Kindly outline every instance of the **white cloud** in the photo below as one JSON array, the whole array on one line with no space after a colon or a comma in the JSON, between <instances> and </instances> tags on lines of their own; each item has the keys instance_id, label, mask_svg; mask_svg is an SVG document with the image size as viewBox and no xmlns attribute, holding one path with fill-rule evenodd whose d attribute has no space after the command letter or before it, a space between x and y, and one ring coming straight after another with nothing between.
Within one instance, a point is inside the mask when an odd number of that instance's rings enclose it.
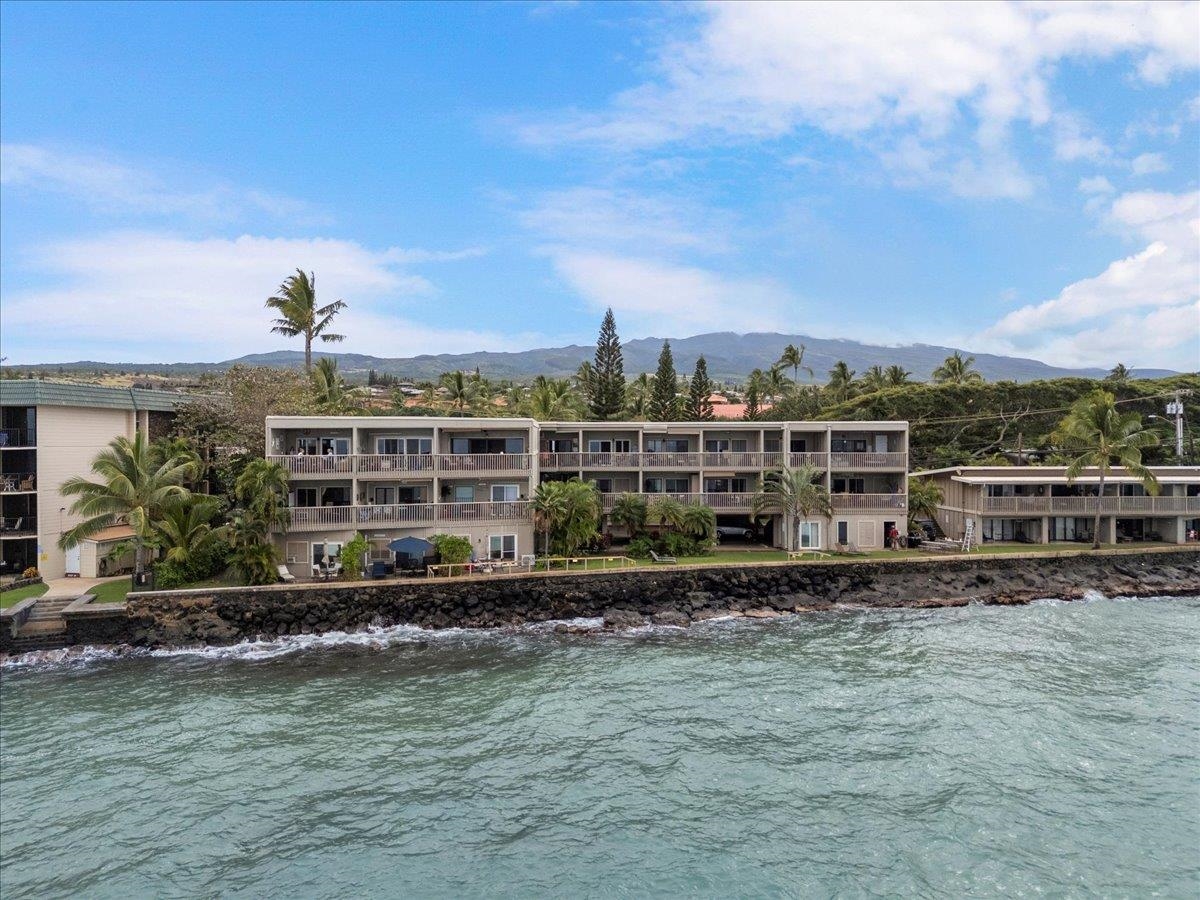
<instances>
[{"instance_id":1,"label":"white cloud","mask_svg":"<svg viewBox=\"0 0 1200 900\"><path fill-rule=\"evenodd\" d=\"M624 335L633 336L692 334L716 330L746 331L784 329L790 311L798 302L784 287L765 279L726 277L702 268L654 260L563 248L551 249L552 262L558 274L596 310L613 309Z\"/></svg>"},{"instance_id":2,"label":"white cloud","mask_svg":"<svg viewBox=\"0 0 1200 900\"><path fill-rule=\"evenodd\" d=\"M1105 176L1096 176L1081 179L1078 185L1078 190L1082 193L1091 195L1102 194L1110 194L1115 192L1115 188Z\"/></svg>"},{"instance_id":3,"label":"white cloud","mask_svg":"<svg viewBox=\"0 0 1200 900\"><path fill-rule=\"evenodd\" d=\"M376 251L346 240L267 238L247 235L233 239L191 240L143 232L123 232L51 245L30 258L25 265L56 285L15 291L7 279L2 304L5 355L19 346L20 362L76 359L87 355L122 361L218 360L251 352L297 347L296 342L269 333L270 314L263 302L298 265L316 273L319 301L346 300L350 306L338 319L337 330L348 335L346 343L328 348L392 356L486 348L501 349L518 345L523 336L426 327L397 314L400 302L431 301L437 294L429 280L403 269L403 261L461 256L395 248Z\"/></svg>"},{"instance_id":4,"label":"white cloud","mask_svg":"<svg viewBox=\"0 0 1200 900\"><path fill-rule=\"evenodd\" d=\"M307 202L254 189L239 189L227 184L212 184L193 189L179 188L153 172L97 155L79 154L41 146L8 143L0 146L0 183L8 188L51 193L81 202L95 210L125 214L133 213L161 216L177 216L210 221L231 221L252 214L263 214L278 218L301 219L307 223L321 219ZM178 181L180 176L175 172L171 181Z\"/></svg>"},{"instance_id":5,"label":"white cloud","mask_svg":"<svg viewBox=\"0 0 1200 900\"><path fill-rule=\"evenodd\" d=\"M1132 173L1137 176L1160 173L1168 171L1170 167L1161 153L1143 153L1132 160L1131 167Z\"/></svg>"},{"instance_id":6,"label":"white cloud","mask_svg":"<svg viewBox=\"0 0 1200 900\"><path fill-rule=\"evenodd\" d=\"M1200 62L1195 3L804 3L715 2L693 6L694 27L686 37L678 26L655 54L652 79L613 98L607 111L565 113L556 120L525 123L517 132L530 143L590 142L621 149L644 149L693 138L776 139L808 126L865 143L882 154L897 179L938 184L968 196L1028 196L1031 182L1011 157L1009 133L1015 123L1052 127L1057 155L1064 160L1099 159L1109 155L1103 139L1087 132L1070 111L1053 109L1048 85L1056 65L1067 60L1104 60L1128 54L1142 80L1158 84Z\"/></svg>"},{"instance_id":7,"label":"white cloud","mask_svg":"<svg viewBox=\"0 0 1200 900\"><path fill-rule=\"evenodd\" d=\"M1012 311L981 335L980 342L995 352L1033 355L1050 362L1068 365L1111 365L1118 359L1132 365L1200 369L1200 233L1200 192L1177 194L1144 191L1125 194L1112 201L1106 224L1142 244L1142 249L1110 264L1102 273L1067 285L1055 298Z\"/></svg>"}]
</instances>

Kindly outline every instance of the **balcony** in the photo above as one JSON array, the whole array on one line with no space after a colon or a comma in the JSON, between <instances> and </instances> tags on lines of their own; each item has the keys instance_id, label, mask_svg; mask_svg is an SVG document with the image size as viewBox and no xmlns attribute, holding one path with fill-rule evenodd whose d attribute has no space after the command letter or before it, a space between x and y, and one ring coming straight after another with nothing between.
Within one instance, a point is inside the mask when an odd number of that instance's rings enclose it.
<instances>
[{"instance_id":1,"label":"balcony","mask_svg":"<svg viewBox=\"0 0 1200 900\"><path fill-rule=\"evenodd\" d=\"M19 428L1 428L0 433L0 448L36 447L36 433L33 429Z\"/></svg>"},{"instance_id":2,"label":"balcony","mask_svg":"<svg viewBox=\"0 0 1200 900\"><path fill-rule=\"evenodd\" d=\"M36 491L36 473L7 473L0 476L0 493L31 493Z\"/></svg>"},{"instance_id":3,"label":"balcony","mask_svg":"<svg viewBox=\"0 0 1200 900\"><path fill-rule=\"evenodd\" d=\"M1064 497L1044 496L1014 497L983 497L983 513L1014 515L1027 514L1050 515L1095 514L1098 505L1101 513L1140 515L1167 515L1200 514L1200 497L1164 496L1157 497L1145 496L1068 496Z\"/></svg>"},{"instance_id":4,"label":"balcony","mask_svg":"<svg viewBox=\"0 0 1200 900\"><path fill-rule=\"evenodd\" d=\"M836 493L831 495L832 508L836 512L888 512L895 511L902 512L907 509L907 495L903 493L893 494L869 494L861 493L853 494L849 493L841 494Z\"/></svg>"},{"instance_id":5,"label":"balcony","mask_svg":"<svg viewBox=\"0 0 1200 900\"><path fill-rule=\"evenodd\" d=\"M308 507L292 507L290 531L323 530L335 529L352 530L392 527L429 527L447 523L489 522L500 521L526 522L530 520L529 501L508 501L504 502L482 502Z\"/></svg>"},{"instance_id":6,"label":"balcony","mask_svg":"<svg viewBox=\"0 0 1200 900\"><path fill-rule=\"evenodd\" d=\"M6 539L11 538L24 538L37 535L37 524L36 517L26 516L7 517L0 518L0 538Z\"/></svg>"},{"instance_id":7,"label":"balcony","mask_svg":"<svg viewBox=\"0 0 1200 900\"><path fill-rule=\"evenodd\" d=\"M907 470L907 454L903 452L831 452L829 466L834 471L859 471L869 469L894 469Z\"/></svg>"},{"instance_id":8,"label":"balcony","mask_svg":"<svg viewBox=\"0 0 1200 900\"><path fill-rule=\"evenodd\" d=\"M751 512L755 494L751 492L707 492L703 493L643 493L635 494L651 504L656 498L668 497L684 504L699 504L708 506L719 512ZM620 493L602 493L603 508L605 513L610 513Z\"/></svg>"},{"instance_id":9,"label":"balcony","mask_svg":"<svg viewBox=\"0 0 1200 900\"><path fill-rule=\"evenodd\" d=\"M351 454L319 456L273 455L268 459L285 467L291 476L299 478L363 475L378 476L407 476L413 474L481 475L529 472L532 464L532 454L430 454L412 455Z\"/></svg>"}]
</instances>

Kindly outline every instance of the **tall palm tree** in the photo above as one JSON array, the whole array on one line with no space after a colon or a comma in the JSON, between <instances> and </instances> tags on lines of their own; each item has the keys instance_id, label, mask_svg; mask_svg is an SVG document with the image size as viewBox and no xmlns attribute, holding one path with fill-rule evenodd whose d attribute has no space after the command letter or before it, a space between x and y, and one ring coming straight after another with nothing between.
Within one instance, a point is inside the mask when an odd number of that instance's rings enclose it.
<instances>
[{"instance_id":1,"label":"tall palm tree","mask_svg":"<svg viewBox=\"0 0 1200 900\"><path fill-rule=\"evenodd\" d=\"M935 383L959 385L979 383L984 381L983 375L973 368L975 360L975 356L963 357L962 352L956 350L953 354L945 359L942 364L933 371L932 376Z\"/></svg>"},{"instance_id":2,"label":"tall palm tree","mask_svg":"<svg viewBox=\"0 0 1200 900\"><path fill-rule=\"evenodd\" d=\"M908 384L912 373L899 365L889 365L885 371L885 377L888 387L896 387Z\"/></svg>"},{"instance_id":3,"label":"tall palm tree","mask_svg":"<svg viewBox=\"0 0 1200 900\"><path fill-rule=\"evenodd\" d=\"M265 306L279 312L271 331L291 337L303 336L305 344L305 371L309 374L312 370L312 343L317 339L326 343L344 341L344 335L332 333L328 330L337 314L347 306L342 299L318 308L316 300L315 275L297 269L295 274L285 279L279 288L277 294L267 299Z\"/></svg>"},{"instance_id":4,"label":"tall palm tree","mask_svg":"<svg viewBox=\"0 0 1200 900\"><path fill-rule=\"evenodd\" d=\"M1100 525L1105 481L1114 463L1140 479L1149 493L1158 494L1159 486L1155 476L1142 464L1142 449L1159 444L1158 434L1143 427L1140 415L1135 412L1122 413L1117 407L1114 394L1103 390L1097 390L1076 400L1052 437L1055 442L1075 454L1065 473L1071 483L1088 467L1098 467L1099 479L1093 528L1093 550L1100 547Z\"/></svg>"},{"instance_id":5,"label":"tall palm tree","mask_svg":"<svg viewBox=\"0 0 1200 900\"><path fill-rule=\"evenodd\" d=\"M649 374L644 372L628 383L626 391L626 410L633 419L644 419L648 416L649 404L653 389L652 379Z\"/></svg>"},{"instance_id":6,"label":"tall palm tree","mask_svg":"<svg viewBox=\"0 0 1200 900\"><path fill-rule=\"evenodd\" d=\"M261 458L250 461L237 478L234 487L234 495L239 505L250 517L263 525L266 532L285 531L290 521L290 513L287 506L287 499L289 487L289 472L283 465Z\"/></svg>"},{"instance_id":7,"label":"tall palm tree","mask_svg":"<svg viewBox=\"0 0 1200 900\"><path fill-rule=\"evenodd\" d=\"M798 384L798 371L803 368L808 374L811 380L815 375L812 369L804 364L805 345L801 344L799 348L790 343L784 350L776 364L778 366L791 367L793 371L793 382Z\"/></svg>"},{"instance_id":8,"label":"tall palm tree","mask_svg":"<svg viewBox=\"0 0 1200 900\"><path fill-rule=\"evenodd\" d=\"M560 529L568 514L568 506L566 494L562 487L563 482L555 481L547 481L539 484L535 490L530 501L530 509L532 516L534 530L544 535L544 554L549 555L551 551L551 539L553 534Z\"/></svg>"},{"instance_id":9,"label":"tall palm tree","mask_svg":"<svg viewBox=\"0 0 1200 900\"><path fill-rule=\"evenodd\" d=\"M821 470L814 466L804 465L794 468L787 467L765 474L761 488L752 499L752 515L757 516L768 508L778 508L783 512L786 535L786 549L795 550L795 539L800 523L817 515L828 520L832 515L831 499L825 486L818 481L822 476Z\"/></svg>"},{"instance_id":10,"label":"tall palm tree","mask_svg":"<svg viewBox=\"0 0 1200 900\"><path fill-rule=\"evenodd\" d=\"M1109 372L1104 380L1110 383L1120 385L1126 384L1132 379L1133 375L1132 371L1122 363L1117 363Z\"/></svg>"},{"instance_id":11,"label":"tall palm tree","mask_svg":"<svg viewBox=\"0 0 1200 900\"><path fill-rule=\"evenodd\" d=\"M855 371L849 368L844 361L839 360L828 372L829 379L827 383L826 388L836 402L843 402L853 397Z\"/></svg>"},{"instance_id":12,"label":"tall palm tree","mask_svg":"<svg viewBox=\"0 0 1200 900\"><path fill-rule=\"evenodd\" d=\"M795 382L787 380L783 373L782 368L777 364L763 373L762 385L765 397L770 398L773 402L777 402L787 396L795 387Z\"/></svg>"},{"instance_id":13,"label":"tall palm tree","mask_svg":"<svg viewBox=\"0 0 1200 900\"><path fill-rule=\"evenodd\" d=\"M187 499L191 494L184 485L196 476L194 455L166 456L140 430L132 440L124 437L115 438L92 462L92 471L97 480L75 476L64 482L60 490L63 495L74 498L70 512L83 516L84 520L63 534L57 543L64 549L71 548L122 519L132 528L135 554L135 572L140 576L145 570L145 548L154 539L154 526L170 503Z\"/></svg>"},{"instance_id":14,"label":"tall palm tree","mask_svg":"<svg viewBox=\"0 0 1200 900\"><path fill-rule=\"evenodd\" d=\"M925 478L919 479L910 479L908 485L908 521L910 529L921 519L935 519L937 510L943 501L943 491L933 480Z\"/></svg>"},{"instance_id":15,"label":"tall palm tree","mask_svg":"<svg viewBox=\"0 0 1200 900\"><path fill-rule=\"evenodd\" d=\"M277 566L278 558L274 545L270 541L269 531L262 521L246 510L235 510L226 529L226 533L232 552L230 558L233 565L248 584L254 585L275 583L278 579Z\"/></svg>"},{"instance_id":16,"label":"tall palm tree","mask_svg":"<svg viewBox=\"0 0 1200 900\"><path fill-rule=\"evenodd\" d=\"M602 500L594 482L584 482L575 477L568 481L544 482L538 485L531 502L535 529L546 535L546 552L550 553L551 548L564 555L575 553L597 535L602 508Z\"/></svg>"},{"instance_id":17,"label":"tall palm tree","mask_svg":"<svg viewBox=\"0 0 1200 900\"><path fill-rule=\"evenodd\" d=\"M194 494L189 499L170 502L166 505L161 519L154 523L154 531L157 544L166 549L165 558L170 561L185 564L220 537L222 531L213 525L214 520L226 505L221 498Z\"/></svg>"}]
</instances>

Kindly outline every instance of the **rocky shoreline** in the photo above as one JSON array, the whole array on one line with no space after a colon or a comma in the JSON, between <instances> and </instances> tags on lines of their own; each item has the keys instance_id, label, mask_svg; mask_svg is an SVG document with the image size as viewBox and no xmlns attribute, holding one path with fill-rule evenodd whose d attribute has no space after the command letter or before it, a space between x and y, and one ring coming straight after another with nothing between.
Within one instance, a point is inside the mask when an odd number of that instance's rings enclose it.
<instances>
[{"instance_id":1,"label":"rocky shoreline","mask_svg":"<svg viewBox=\"0 0 1200 900\"><path fill-rule=\"evenodd\" d=\"M82 606L65 614L67 632L62 647L125 645L140 648L231 645L243 641L407 625L429 628L499 628L553 621L586 620L600 624L559 624L558 631L578 632L660 625L681 627L719 617L765 618L849 608L934 608L972 604L1016 605L1042 598L1078 599L1089 591L1122 596L1200 595L1200 548L1171 548L1155 551L1121 551L942 558L646 568L610 572L498 576L485 578L313 584L132 594L125 606ZM0 630L0 653L11 649L11 636Z\"/></svg>"}]
</instances>

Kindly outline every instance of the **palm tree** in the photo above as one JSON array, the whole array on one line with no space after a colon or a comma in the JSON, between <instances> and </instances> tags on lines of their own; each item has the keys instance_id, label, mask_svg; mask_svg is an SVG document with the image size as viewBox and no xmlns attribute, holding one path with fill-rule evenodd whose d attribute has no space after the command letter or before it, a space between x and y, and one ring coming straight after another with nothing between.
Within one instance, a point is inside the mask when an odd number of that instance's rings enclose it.
<instances>
[{"instance_id":1,"label":"palm tree","mask_svg":"<svg viewBox=\"0 0 1200 900\"><path fill-rule=\"evenodd\" d=\"M888 387L896 387L905 385L909 383L911 372L898 365L889 365L885 371L885 377Z\"/></svg>"},{"instance_id":2,"label":"palm tree","mask_svg":"<svg viewBox=\"0 0 1200 900\"><path fill-rule=\"evenodd\" d=\"M914 527L915 523L922 519L935 519L937 510L943 501L943 492L932 479L920 478L922 479L910 479L908 485L908 521L910 530Z\"/></svg>"},{"instance_id":3,"label":"palm tree","mask_svg":"<svg viewBox=\"0 0 1200 900\"><path fill-rule=\"evenodd\" d=\"M287 506L287 498L289 487L289 472L283 465L261 458L250 461L237 478L234 487L234 495L240 507L254 520L262 524L265 532L284 531L290 522L290 513Z\"/></svg>"},{"instance_id":4,"label":"palm tree","mask_svg":"<svg viewBox=\"0 0 1200 900\"><path fill-rule=\"evenodd\" d=\"M348 394L345 383L339 374L337 360L331 357L321 357L311 373L314 398L321 413L336 414L345 411L348 399Z\"/></svg>"},{"instance_id":5,"label":"palm tree","mask_svg":"<svg viewBox=\"0 0 1200 900\"><path fill-rule=\"evenodd\" d=\"M644 529L647 519L647 502L641 495L633 493L623 493L615 498L610 516L610 520L612 524L625 528L630 538L634 538Z\"/></svg>"},{"instance_id":6,"label":"palm tree","mask_svg":"<svg viewBox=\"0 0 1200 900\"><path fill-rule=\"evenodd\" d=\"M1158 494L1159 486L1155 476L1142 464L1142 449L1159 444L1158 435L1142 426L1141 416L1134 412L1123 413L1117 408L1114 395L1101 389L1079 398L1074 404L1053 435L1053 440L1075 454L1067 469L1066 476L1071 483L1088 467L1098 467L1099 479L1093 528L1093 550L1100 547L1100 525L1105 482L1114 462L1140 479L1149 493Z\"/></svg>"},{"instance_id":7,"label":"palm tree","mask_svg":"<svg viewBox=\"0 0 1200 900\"><path fill-rule=\"evenodd\" d=\"M832 515L831 499L825 486L817 481L823 476L821 470L808 464L793 468L785 468L765 474L761 488L752 499L752 515L758 516L765 509L774 507L782 511L787 535L786 550L795 550L795 539L800 523L817 514L828 520Z\"/></svg>"},{"instance_id":8,"label":"palm tree","mask_svg":"<svg viewBox=\"0 0 1200 900\"><path fill-rule=\"evenodd\" d=\"M658 495L648 502L646 520L668 530L682 530L687 522L685 505L673 497L664 495Z\"/></svg>"},{"instance_id":9,"label":"palm tree","mask_svg":"<svg viewBox=\"0 0 1200 900\"><path fill-rule=\"evenodd\" d=\"M325 342L341 342L345 336L328 331L335 316L348 305L341 299L321 307L316 305L315 275L297 269L295 274L285 279L274 296L268 298L265 305L279 313L279 318L275 319L272 332L292 337L303 335L305 344L305 373L312 373L312 345L315 338Z\"/></svg>"},{"instance_id":10,"label":"palm tree","mask_svg":"<svg viewBox=\"0 0 1200 900\"><path fill-rule=\"evenodd\" d=\"M213 526L213 521L226 505L219 497L192 494L190 498L174 501L166 505L161 519L154 523L155 542L166 550L165 558L169 561L185 564L221 536L221 530Z\"/></svg>"},{"instance_id":11,"label":"palm tree","mask_svg":"<svg viewBox=\"0 0 1200 900\"><path fill-rule=\"evenodd\" d=\"M698 503L684 504L681 519L681 530L686 533L696 538L699 543L710 544L716 539L716 513L711 507Z\"/></svg>"},{"instance_id":12,"label":"palm tree","mask_svg":"<svg viewBox=\"0 0 1200 900\"><path fill-rule=\"evenodd\" d=\"M958 385L980 383L984 381L983 375L973 368L975 356L963 357L962 352L956 350L952 355L946 358L942 364L933 371L932 376L935 383Z\"/></svg>"},{"instance_id":13,"label":"palm tree","mask_svg":"<svg viewBox=\"0 0 1200 900\"><path fill-rule=\"evenodd\" d=\"M579 410L578 397L569 379L556 379L538 375L528 395L526 407L531 418L541 421L559 421L571 419Z\"/></svg>"},{"instance_id":14,"label":"palm tree","mask_svg":"<svg viewBox=\"0 0 1200 900\"><path fill-rule=\"evenodd\" d=\"M602 509L602 500L594 482L584 482L574 478L568 481L544 482L538 485L530 504L536 530L545 534L545 551L548 555L553 547L559 554L568 555L576 552L596 536Z\"/></svg>"},{"instance_id":15,"label":"palm tree","mask_svg":"<svg viewBox=\"0 0 1200 900\"><path fill-rule=\"evenodd\" d=\"M873 365L866 370L861 379L861 384L868 393L873 393L884 389L889 386L886 373L880 365Z\"/></svg>"},{"instance_id":16,"label":"palm tree","mask_svg":"<svg viewBox=\"0 0 1200 900\"><path fill-rule=\"evenodd\" d=\"M814 373L812 369L804 364L804 355L806 348L802 343L799 348L790 343L784 350L776 364L778 366L789 367L793 368L793 382L798 384L798 371L803 368L808 374L810 379L814 378Z\"/></svg>"},{"instance_id":17,"label":"palm tree","mask_svg":"<svg viewBox=\"0 0 1200 900\"><path fill-rule=\"evenodd\" d=\"M853 396L855 371L849 368L844 361L839 360L828 373L829 379L826 388L832 396L836 402L843 402Z\"/></svg>"},{"instance_id":18,"label":"palm tree","mask_svg":"<svg viewBox=\"0 0 1200 900\"><path fill-rule=\"evenodd\" d=\"M1133 376L1133 371L1121 363L1117 363L1109 372L1104 380L1112 384L1123 385L1129 382Z\"/></svg>"},{"instance_id":19,"label":"palm tree","mask_svg":"<svg viewBox=\"0 0 1200 900\"><path fill-rule=\"evenodd\" d=\"M62 549L71 548L122 519L127 522L134 532L135 571L139 576L145 572L145 548L154 536L154 524L159 521L170 503L187 499L191 494L184 485L196 475L194 455L166 456L140 430L131 441L124 437L115 438L92 462L92 471L99 479L91 481L82 476L70 477L59 489L64 496L75 497L70 513L85 516L84 520L63 534L58 542Z\"/></svg>"},{"instance_id":20,"label":"palm tree","mask_svg":"<svg viewBox=\"0 0 1200 900\"><path fill-rule=\"evenodd\" d=\"M777 402L785 397L795 386L794 381L788 381L784 375L780 366L776 365L763 373L762 384L764 396L773 402Z\"/></svg>"},{"instance_id":21,"label":"palm tree","mask_svg":"<svg viewBox=\"0 0 1200 900\"><path fill-rule=\"evenodd\" d=\"M643 372L628 384L626 392L626 410L633 419L644 419L648 416L649 404L653 389L652 381L648 373Z\"/></svg>"},{"instance_id":22,"label":"palm tree","mask_svg":"<svg viewBox=\"0 0 1200 900\"><path fill-rule=\"evenodd\" d=\"M465 375L461 370L443 374L440 380L440 387L444 390L443 399L451 408L461 414L478 406L481 400L481 380Z\"/></svg>"},{"instance_id":23,"label":"palm tree","mask_svg":"<svg viewBox=\"0 0 1200 900\"><path fill-rule=\"evenodd\" d=\"M232 552L229 559L247 583L253 585L273 583L278 580L276 550L269 537L269 531L261 521L243 509L234 512L227 527L226 532Z\"/></svg>"},{"instance_id":24,"label":"palm tree","mask_svg":"<svg viewBox=\"0 0 1200 900\"><path fill-rule=\"evenodd\" d=\"M530 504L534 530L545 535L544 550L545 555L550 555L552 534L559 529L567 514L567 499L562 487L563 482L555 481L547 481L539 484L533 494Z\"/></svg>"}]
</instances>

